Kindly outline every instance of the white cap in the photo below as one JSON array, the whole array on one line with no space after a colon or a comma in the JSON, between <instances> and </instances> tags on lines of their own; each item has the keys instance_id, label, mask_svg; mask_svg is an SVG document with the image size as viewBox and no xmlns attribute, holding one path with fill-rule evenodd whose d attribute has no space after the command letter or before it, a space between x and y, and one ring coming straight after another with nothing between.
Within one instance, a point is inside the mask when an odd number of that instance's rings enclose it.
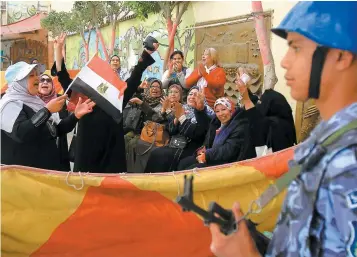
<instances>
[{"instance_id":1,"label":"white cap","mask_svg":"<svg viewBox=\"0 0 357 257\"><path fill-rule=\"evenodd\" d=\"M22 62L18 62L8 67L5 73L5 78L8 84L15 81L19 81L23 79L27 76L28 76L31 71L38 66L40 69L41 65L35 64L29 64L25 62L21 61ZM39 76L41 72L42 71L39 71Z\"/></svg>"}]
</instances>

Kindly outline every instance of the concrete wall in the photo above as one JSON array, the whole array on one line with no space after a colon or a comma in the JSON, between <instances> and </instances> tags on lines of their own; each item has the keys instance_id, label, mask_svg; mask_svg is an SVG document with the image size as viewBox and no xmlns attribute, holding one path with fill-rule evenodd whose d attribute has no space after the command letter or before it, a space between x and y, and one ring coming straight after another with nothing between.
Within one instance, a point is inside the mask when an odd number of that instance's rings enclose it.
<instances>
[{"instance_id":1,"label":"concrete wall","mask_svg":"<svg viewBox=\"0 0 357 257\"><path fill-rule=\"evenodd\" d=\"M193 2L192 5L196 23L211 21L229 18L251 13L251 1L213 1L211 2ZM276 73L279 80L275 88L275 89L283 94L287 99L293 110L295 118L296 101L290 97L290 89L285 85L284 75L285 71L281 68L280 63L287 49L287 45L286 41L272 34L271 41L271 47L276 66ZM272 27L277 26L288 12L297 2L292 1L263 1L263 7L264 11L272 10L274 11L272 19Z\"/></svg>"},{"instance_id":2,"label":"concrete wall","mask_svg":"<svg viewBox=\"0 0 357 257\"><path fill-rule=\"evenodd\" d=\"M137 18L119 22L116 28L115 35L114 54L118 54L121 59L121 66L126 69L130 70L137 62L141 53L143 40L149 35L154 36L159 42L163 44L153 56L156 62L144 72L143 77L153 77L161 79L164 69L164 57L167 50L168 38L166 23L161 14L150 14L148 18L144 21ZM68 69L78 69L84 66L86 62L84 45L81 36L77 35L68 36L66 42L66 65ZM175 48L182 50L187 49L186 62L187 66L193 68L194 50L194 30L179 30L177 34L179 38L175 37ZM186 29L195 23L192 9L190 6L182 17L182 21L179 26L179 29ZM112 34L111 25L101 28L105 46L108 50ZM89 52L89 58L96 52L96 34L93 30L90 35ZM98 53L100 57L105 58L102 44L99 43ZM85 38L88 39L88 33L85 33Z\"/></svg>"}]
</instances>

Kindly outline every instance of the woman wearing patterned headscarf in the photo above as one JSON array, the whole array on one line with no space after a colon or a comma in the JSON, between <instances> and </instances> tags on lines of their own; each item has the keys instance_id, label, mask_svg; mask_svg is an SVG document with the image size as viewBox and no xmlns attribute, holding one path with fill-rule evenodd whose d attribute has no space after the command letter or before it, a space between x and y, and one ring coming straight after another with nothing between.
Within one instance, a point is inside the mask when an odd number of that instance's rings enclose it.
<instances>
[{"instance_id":1,"label":"woman wearing patterned headscarf","mask_svg":"<svg viewBox=\"0 0 357 257\"><path fill-rule=\"evenodd\" d=\"M64 135L72 131L79 119L91 111L95 104L90 99L83 103L80 99L73 114L66 118L61 120L58 113L61 109L67 96L65 95L55 98L46 103L42 99L37 96L39 83L37 64L28 64L24 62L18 62L8 68L5 75L6 79L9 83L9 87L5 95L0 101L1 129L1 163L11 165L21 165L39 168L58 170L62 170L59 151L56 143L58 136Z\"/></svg>"},{"instance_id":2,"label":"woman wearing patterned headscarf","mask_svg":"<svg viewBox=\"0 0 357 257\"><path fill-rule=\"evenodd\" d=\"M202 122L196 119L196 113L202 112L204 117L208 116L209 117L214 115L213 111L207 104L202 93L200 95L198 87L192 87L188 93L187 104L183 105L176 102L172 108L174 115L169 121L168 128L171 139L169 146L167 146L155 149L151 154L144 173L168 172L177 169L177 165L182 158L192 155L197 148L202 144L205 135L207 131L207 126ZM199 111L197 105L198 99L202 99L202 104ZM187 144L184 147L177 144L178 139Z\"/></svg>"},{"instance_id":3,"label":"woman wearing patterned headscarf","mask_svg":"<svg viewBox=\"0 0 357 257\"><path fill-rule=\"evenodd\" d=\"M129 100L130 105L129 110L127 115L134 113L140 116L133 119L139 119L139 123L134 131L130 131L124 136L125 142L127 158L127 171L131 173L135 172L134 166L135 164L135 149L143 127L145 121L153 121L159 123L165 122L165 118L161 114L162 105L161 104L161 98L163 95L162 84L160 80L155 78L149 78L146 82L146 79L139 87L139 89L143 89L143 93L141 93ZM124 115L124 129L128 130L126 122L127 120ZM129 112L134 111L133 113Z\"/></svg>"},{"instance_id":4,"label":"woman wearing patterned headscarf","mask_svg":"<svg viewBox=\"0 0 357 257\"><path fill-rule=\"evenodd\" d=\"M43 73L40 77L39 85L38 90L38 95L46 104L52 100L56 98L60 95L57 95L53 82L52 78L48 75ZM61 170L64 170L69 171L70 169L70 160L68 148L67 134L61 136L60 137L59 135L57 143L60 152L60 156L62 168ZM58 113L60 118L61 119L65 119L69 114L66 103L65 102L62 108Z\"/></svg>"},{"instance_id":5,"label":"woman wearing patterned headscarf","mask_svg":"<svg viewBox=\"0 0 357 257\"><path fill-rule=\"evenodd\" d=\"M199 148L194 155L181 160L177 170L189 169L197 167L203 167L223 164L247 159L256 157L254 145L251 142L251 137L249 129L249 123L244 110L240 108L236 110L234 109L233 104L228 98L224 97L217 99L214 105L215 116L210 123L208 118L195 116L204 124L202 125L209 127L203 147Z\"/></svg>"},{"instance_id":6,"label":"woman wearing patterned headscarf","mask_svg":"<svg viewBox=\"0 0 357 257\"><path fill-rule=\"evenodd\" d=\"M149 78L148 80L143 82L138 88L145 90L138 97L134 97L128 102L131 104L137 104L141 109L145 115L144 120L152 120L159 123L162 119L160 112L162 107L161 102L161 98L163 95L162 83L159 79L153 78Z\"/></svg>"}]
</instances>

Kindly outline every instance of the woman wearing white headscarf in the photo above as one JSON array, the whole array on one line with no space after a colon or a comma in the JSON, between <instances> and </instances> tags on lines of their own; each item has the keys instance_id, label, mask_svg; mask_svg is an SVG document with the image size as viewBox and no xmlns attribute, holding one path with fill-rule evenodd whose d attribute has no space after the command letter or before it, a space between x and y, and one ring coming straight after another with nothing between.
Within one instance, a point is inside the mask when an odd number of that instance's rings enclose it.
<instances>
[{"instance_id":1,"label":"woman wearing white headscarf","mask_svg":"<svg viewBox=\"0 0 357 257\"><path fill-rule=\"evenodd\" d=\"M1 163L9 165L21 165L47 169L61 170L59 150L56 143L58 137L72 131L79 119L86 114L92 111L92 107L95 105L90 99L83 103L80 101L77 105L74 113L61 121L58 113L64 104L67 96L65 95L55 98L46 103L41 98L37 96L39 83L39 71L36 64L28 64L24 62L18 62L8 68L5 75L9 85L5 95L0 101L1 129Z\"/></svg>"}]
</instances>

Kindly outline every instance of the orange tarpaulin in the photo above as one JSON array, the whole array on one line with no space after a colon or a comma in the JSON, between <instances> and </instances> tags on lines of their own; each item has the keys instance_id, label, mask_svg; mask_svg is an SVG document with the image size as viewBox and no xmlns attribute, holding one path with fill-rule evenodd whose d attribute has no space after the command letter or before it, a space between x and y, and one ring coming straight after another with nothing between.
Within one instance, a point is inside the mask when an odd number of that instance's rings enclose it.
<instances>
[{"instance_id":1,"label":"orange tarpaulin","mask_svg":"<svg viewBox=\"0 0 357 257\"><path fill-rule=\"evenodd\" d=\"M184 213L174 199L183 192L183 178L185 174L194 174L194 201L206 210L210 201L216 201L226 208L231 208L234 201L240 201L243 211L247 211L250 202L258 197L273 181L271 176L278 177L287 171L287 164L293 155L293 148L264 157L233 164L201 169L196 172L190 171L154 174L103 174L71 173L43 170L18 166L4 166L1 171L2 223L1 246L2 256L9 257L21 256L44 257L96 257L100 256L117 257L204 257L213 256L209 249L211 237L208 229L199 217L193 213ZM272 231L279 213L284 196L283 192L269 204L261 213L249 216L253 221L259 224L258 229L262 231Z\"/></svg>"}]
</instances>

